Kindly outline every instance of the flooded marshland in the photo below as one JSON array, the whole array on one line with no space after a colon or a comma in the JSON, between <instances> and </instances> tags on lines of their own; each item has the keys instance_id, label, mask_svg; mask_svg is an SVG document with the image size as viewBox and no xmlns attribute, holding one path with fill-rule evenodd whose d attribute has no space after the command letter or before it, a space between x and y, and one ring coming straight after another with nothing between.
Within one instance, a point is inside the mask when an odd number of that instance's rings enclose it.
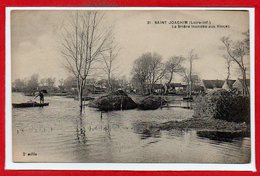
<instances>
[{"instance_id":1,"label":"flooded marshland","mask_svg":"<svg viewBox=\"0 0 260 176\"><path fill-rule=\"evenodd\" d=\"M118 162L169 163L246 163L250 162L250 137L239 138L235 138L231 140L220 140L206 137L202 135L195 130L152 130L140 129L138 124L147 123L161 123L173 120L181 121L192 117L193 111L189 109L185 109L172 107L155 110L142 111L137 109L131 110L106 112L102 113L93 108L86 107L83 114L79 116L78 102L72 99L52 96L53 97L46 97L45 101L50 103L48 107L22 108L12 109L13 141L13 158L14 162L108 162L116 163ZM24 102L31 99L18 93L13 93L12 98L12 102Z\"/></svg>"}]
</instances>

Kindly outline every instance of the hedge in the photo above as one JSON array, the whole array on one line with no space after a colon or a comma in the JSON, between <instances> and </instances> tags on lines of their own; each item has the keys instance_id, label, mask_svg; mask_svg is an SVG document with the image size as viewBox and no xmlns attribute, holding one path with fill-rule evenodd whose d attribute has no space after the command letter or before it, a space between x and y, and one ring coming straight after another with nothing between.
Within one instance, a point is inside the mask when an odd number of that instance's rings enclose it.
<instances>
[{"instance_id":1,"label":"hedge","mask_svg":"<svg viewBox=\"0 0 260 176\"><path fill-rule=\"evenodd\" d=\"M250 101L249 97L243 97L239 95L237 95L231 92L222 89L220 90L214 90L203 96L199 96L195 99L194 112L194 116L205 117L210 117L218 119L222 119L227 121L238 122L243 122L250 123Z\"/></svg>"}]
</instances>

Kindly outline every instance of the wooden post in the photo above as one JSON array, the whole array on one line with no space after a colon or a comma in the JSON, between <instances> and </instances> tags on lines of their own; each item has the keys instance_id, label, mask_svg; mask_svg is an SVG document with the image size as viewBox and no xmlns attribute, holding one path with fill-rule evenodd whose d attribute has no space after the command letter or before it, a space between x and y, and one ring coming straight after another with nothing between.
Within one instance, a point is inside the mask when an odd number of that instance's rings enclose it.
<instances>
[{"instance_id":1,"label":"wooden post","mask_svg":"<svg viewBox=\"0 0 260 176\"><path fill-rule=\"evenodd\" d=\"M162 87L161 90L161 94L160 107L162 111L162 97L163 99L162 94L163 96L162 91ZM160 84L162 85L162 80L160 80Z\"/></svg>"},{"instance_id":2,"label":"wooden post","mask_svg":"<svg viewBox=\"0 0 260 176\"><path fill-rule=\"evenodd\" d=\"M121 94L121 112L123 109L123 96Z\"/></svg>"}]
</instances>

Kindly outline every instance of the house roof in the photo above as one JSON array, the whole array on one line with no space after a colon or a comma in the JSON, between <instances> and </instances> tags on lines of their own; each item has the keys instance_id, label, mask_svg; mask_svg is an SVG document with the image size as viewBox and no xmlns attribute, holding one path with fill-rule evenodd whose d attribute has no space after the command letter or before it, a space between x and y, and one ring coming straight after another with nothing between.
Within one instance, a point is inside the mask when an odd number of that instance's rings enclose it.
<instances>
[{"instance_id":1,"label":"house roof","mask_svg":"<svg viewBox=\"0 0 260 176\"><path fill-rule=\"evenodd\" d=\"M228 80L228 85L231 86L235 83L233 82L236 82L236 80Z\"/></svg>"},{"instance_id":2,"label":"house roof","mask_svg":"<svg viewBox=\"0 0 260 176\"><path fill-rule=\"evenodd\" d=\"M232 88L232 86L236 80L228 80L228 82L227 82L230 88Z\"/></svg>"},{"instance_id":3,"label":"house roof","mask_svg":"<svg viewBox=\"0 0 260 176\"><path fill-rule=\"evenodd\" d=\"M221 88L222 88L225 82L225 80L202 80L204 85L206 89ZM228 81L227 83L230 88L232 88L233 83L237 80L228 80Z\"/></svg>"},{"instance_id":4,"label":"house roof","mask_svg":"<svg viewBox=\"0 0 260 176\"><path fill-rule=\"evenodd\" d=\"M246 82L247 86L250 86L250 79L246 79ZM243 80L244 79L239 78L238 79L242 84Z\"/></svg>"},{"instance_id":5,"label":"house roof","mask_svg":"<svg viewBox=\"0 0 260 176\"><path fill-rule=\"evenodd\" d=\"M221 88L222 88L223 85L225 81L223 80L202 80L204 85L206 89Z\"/></svg>"},{"instance_id":6,"label":"house roof","mask_svg":"<svg viewBox=\"0 0 260 176\"><path fill-rule=\"evenodd\" d=\"M233 87L233 83L234 85L235 80L227 80L229 81L225 81L222 87L223 89L227 90L231 90Z\"/></svg>"}]
</instances>

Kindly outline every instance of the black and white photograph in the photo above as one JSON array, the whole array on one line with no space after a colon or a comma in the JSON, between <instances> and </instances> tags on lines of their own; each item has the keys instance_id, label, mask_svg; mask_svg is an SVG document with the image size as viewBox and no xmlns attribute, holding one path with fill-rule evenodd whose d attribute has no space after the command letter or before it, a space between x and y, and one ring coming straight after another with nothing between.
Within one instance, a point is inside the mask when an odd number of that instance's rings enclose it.
<instances>
[{"instance_id":1,"label":"black and white photograph","mask_svg":"<svg viewBox=\"0 0 260 176\"><path fill-rule=\"evenodd\" d=\"M131 10L82 9L74 10L25 10L12 10L10 16L10 32L11 102L11 122L12 162L17 163L167 163L248 164L252 162L252 118L251 111L252 77L250 66L252 60L250 44L250 19L248 10Z\"/></svg>"}]
</instances>

